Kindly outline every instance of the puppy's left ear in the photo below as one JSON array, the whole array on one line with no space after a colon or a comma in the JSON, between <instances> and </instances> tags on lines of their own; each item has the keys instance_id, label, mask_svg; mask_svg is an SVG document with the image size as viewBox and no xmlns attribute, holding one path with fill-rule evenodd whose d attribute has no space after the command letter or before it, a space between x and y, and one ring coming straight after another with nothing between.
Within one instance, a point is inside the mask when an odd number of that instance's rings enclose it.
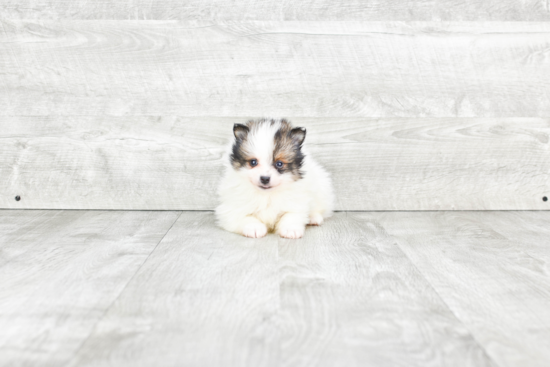
<instances>
[{"instance_id":1,"label":"puppy's left ear","mask_svg":"<svg viewBox=\"0 0 550 367\"><path fill-rule=\"evenodd\" d=\"M301 146L303 143L305 139L306 135L306 129L302 127L296 127L291 130L290 134L292 138L292 139L297 145Z\"/></svg>"}]
</instances>

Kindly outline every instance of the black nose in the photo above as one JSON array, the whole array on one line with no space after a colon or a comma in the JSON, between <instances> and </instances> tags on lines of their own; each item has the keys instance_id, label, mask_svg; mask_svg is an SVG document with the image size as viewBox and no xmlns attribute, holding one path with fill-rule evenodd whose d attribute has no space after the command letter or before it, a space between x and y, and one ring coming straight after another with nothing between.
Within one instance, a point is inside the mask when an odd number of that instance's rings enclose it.
<instances>
[{"instance_id":1,"label":"black nose","mask_svg":"<svg viewBox=\"0 0 550 367\"><path fill-rule=\"evenodd\" d=\"M265 185L267 185L269 183L270 179L270 177L268 176L261 176L260 179L261 183Z\"/></svg>"}]
</instances>

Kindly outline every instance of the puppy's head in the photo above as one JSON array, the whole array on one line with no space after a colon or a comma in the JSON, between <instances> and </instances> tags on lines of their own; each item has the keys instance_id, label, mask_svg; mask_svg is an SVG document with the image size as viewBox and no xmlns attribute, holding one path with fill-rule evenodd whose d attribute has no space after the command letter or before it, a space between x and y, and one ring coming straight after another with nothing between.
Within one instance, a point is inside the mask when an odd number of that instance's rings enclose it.
<instances>
[{"instance_id":1,"label":"puppy's head","mask_svg":"<svg viewBox=\"0 0 550 367\"><path fill-rule=\"evenodd\" d=\"M252 184L263 190L267 190L293 182L302 178L301 170L304 157L302 146L307 131L300 127L293 128L287 120L261 119L249 121L245 124L235 124L233 129L235 138L230 158L233 168L247 177Z\"/></svg>"}]
</instances>

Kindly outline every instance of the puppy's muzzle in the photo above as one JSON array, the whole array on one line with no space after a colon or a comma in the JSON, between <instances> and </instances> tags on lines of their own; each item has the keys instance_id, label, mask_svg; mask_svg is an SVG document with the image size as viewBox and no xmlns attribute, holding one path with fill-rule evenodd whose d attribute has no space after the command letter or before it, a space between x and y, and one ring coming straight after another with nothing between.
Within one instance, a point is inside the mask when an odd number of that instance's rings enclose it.
<instances>
[{"instance_id":1,"label":"puppy's muzzle","mask_svg":"<svg viewBox=\"0 0 550 367\"><path fill-rule=\"evenodd\" d=\"M268 176L262 176L261 175L260 180L263 185L265 185L269 184L270 180L270 177Z\"/></svg>"}]
</instances>

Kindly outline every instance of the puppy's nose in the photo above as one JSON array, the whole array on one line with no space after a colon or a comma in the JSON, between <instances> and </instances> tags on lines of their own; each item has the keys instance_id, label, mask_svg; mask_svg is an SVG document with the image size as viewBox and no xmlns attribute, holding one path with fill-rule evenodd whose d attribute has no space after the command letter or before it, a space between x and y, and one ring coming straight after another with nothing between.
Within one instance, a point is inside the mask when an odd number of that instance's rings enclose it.
<instances>
[{"instance_id":1,"label":"puppy's nose","mask_svg":"<svg viewBox=\"0 0 550 367\"><path fill-rule=\"evenodd\" d=\"M269 183L270 179L270 177L268 176L261 176L260 179L261 183L265 185L267 185Z\"/></svg>"}]
</instances>

